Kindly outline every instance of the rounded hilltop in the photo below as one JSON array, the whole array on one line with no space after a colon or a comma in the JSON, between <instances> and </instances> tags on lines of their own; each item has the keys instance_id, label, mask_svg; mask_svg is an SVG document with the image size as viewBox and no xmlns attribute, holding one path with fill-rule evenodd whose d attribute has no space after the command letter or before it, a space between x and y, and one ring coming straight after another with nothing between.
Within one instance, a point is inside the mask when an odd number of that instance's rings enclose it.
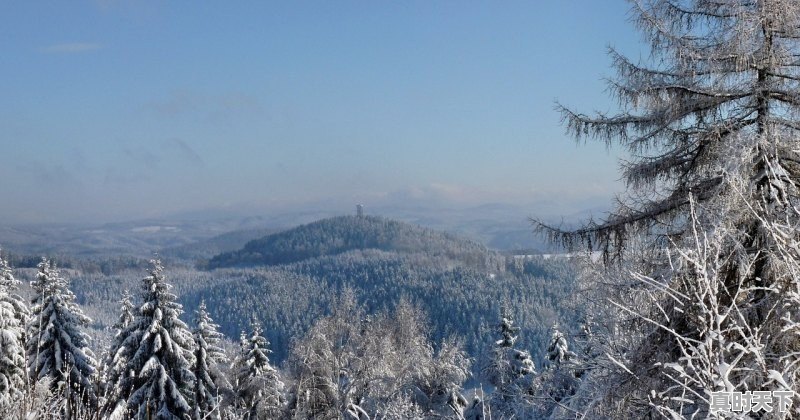
<instances>
[{"instance_id":1,"label":"rounded hilltop","mask_svg":"<svg viewBox=\"0 0 800 420\"><path fill-rule=\"evenodd\" d=\"M209 268L275 265L288 264L322 256L337 255L348 251L373 249L401 253L421 253L461 260L470 260L479 255L485 255L488 250L482 245L450 234L421 227L416 225L375 216L365 216L340 216L321 220L269 235L248 242L242 249L217 255L209 261Z\"/></svg>"}]
</instances>

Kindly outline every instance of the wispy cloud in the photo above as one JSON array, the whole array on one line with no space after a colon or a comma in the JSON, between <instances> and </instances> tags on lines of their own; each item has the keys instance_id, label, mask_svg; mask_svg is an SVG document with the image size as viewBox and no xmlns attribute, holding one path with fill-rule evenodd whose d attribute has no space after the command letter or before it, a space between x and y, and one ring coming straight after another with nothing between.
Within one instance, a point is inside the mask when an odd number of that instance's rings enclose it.
<instances>
[{"instance_id":1,"label":"wispy cloud","mask_svg":"<svg viewBox=\"0 0 800 420\"><path fill-rule=\"evenodd\" d=\"M166 140L166 143L168 147L176 149L179 152L180 156L187 160L194 165L200 167L204 167L204 162L201 156L185 141L179 138L174 137Z\"/></svg>"},{"instance_id":2,"label":"wispy cloud","mask_svg":"<svg viewBox=\"0 0 800 420\"><path fill-rule=\"evenodd\" d=\"M588 184L571 188L546 187L526 190L500 186L487 188L474 186L438 183L431 183L423 185L415 185L387 192L378 192L375 196L363 198L367 201L372 201L393 207L414 206L448 207L479 206L498 203L522 206L537 214L567 214L592 208L607 208L614 191L610 187L600 184Z\"/></svg>"},{"instance_id":3,"label":"wispy cloud","mask_svg":"<svg viewBox=\"0 0 800 420\"><path fill-rule=\"evenodd\" d=\"M259 100L254 96L240 92L230 92L219 94L210 94L189 90L175 90L160 100L149 102L145 107L156 115L163 118L172 118L190 115L200 116L205 119L219 119L237 115L256 114L262 112L263 108Z\"/></svg>"},{"instance_id":4,"label":"wispy cloud","mask_svg":"<svg viewBox=\"0 0 800 420\"><path fill-rule=\"evenodd\" d=\"M48 46L40 49L41 52L53 54L73 54L90 52L101 49L103 45L96 43L62 43Z\"/></svg>"},{"instance_id":5,"label":"wispy cloud","mask_svg":"<svg viewBox=\"0 0 800 420\"><path fill-rule=\"evenodd\" d=\"M73 187L81 184L81 182L74 172L66 168L61 162L33 160L28 162L20 163L15 166L18 171L35 180L37 187L49 189L58 189L66 187Z\"/></svg>"},{"instance_id":6,"label":"wispy cloud","mask_svg":"<svg viewBox=\"0 0 800 420\"><path fill-rule=\"evenodd\" d=\"M460 185L440 183L431 183L424 185L411 186L404 188L388 192L384 194L387 199L394 202L443 203L453 203L472 204L498 200L503 201L513 198L517 198L514 191L501 188L486 189L467 185Z\"/></svg>"},{"instance_id":7,"label":"wispy cloud","mask_svg":"<svg viewBox=\"0 0 800 420\"><path fill-rule=\"evenodd\" d=\"M135 147L124 147L122 150L123 155L132 163L134 163L136 167L146 167L152 170L158 169L162 158L145 147L141 146L137 146Z\"/></svg>"}]
</instances>

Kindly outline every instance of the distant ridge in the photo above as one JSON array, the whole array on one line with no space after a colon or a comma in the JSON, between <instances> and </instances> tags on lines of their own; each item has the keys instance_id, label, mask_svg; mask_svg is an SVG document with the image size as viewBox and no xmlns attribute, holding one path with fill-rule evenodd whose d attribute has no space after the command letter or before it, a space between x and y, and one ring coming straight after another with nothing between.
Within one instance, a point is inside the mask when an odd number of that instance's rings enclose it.
<instances>
[{"instance_id":1,"label":"distant ridge","mask_svg":"<svg viewBox=\"0 0 800 420\"><path fill-rule=\"evenodd\" d=\"M240 250L222 253L211 258L208 264L208 268L260 266L268 266L288 264L313 258L340 254L348 251L373 249L399 253L423 253L430 256L444 257L464 261L479 262L489 252L487 248L475 242L411 224L374 216L340 216L321 220L250 241Z\"/></svg>"},{"instance_id":2,"label":"distant ridge","mask_svg":"<svg viewBox=\"0 0 800 420\"><path fill-rule=\"evenodd\" d=\"M187 244L165 248L158 252L161 255L188 260L207 260L218 254L226 252L231 252L241 248L245 244L250 241L279 231L279 229L265 228L252 228L228 232Z\"/></svg>"}]
</instances>

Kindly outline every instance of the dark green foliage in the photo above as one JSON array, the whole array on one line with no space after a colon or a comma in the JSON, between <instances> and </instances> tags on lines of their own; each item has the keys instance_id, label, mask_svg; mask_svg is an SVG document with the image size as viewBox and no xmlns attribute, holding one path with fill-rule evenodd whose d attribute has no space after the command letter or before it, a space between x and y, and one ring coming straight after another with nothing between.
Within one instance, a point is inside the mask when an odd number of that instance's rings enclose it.
<instances>
[{"instance_id":1,"label":"dark green foliage","mask_svg":"<svg viewBox=\"0 0 800 420\"><path fill-rule=\"evenodd\" d=\"M486 248L476 243L459 239L451 235L400 222L372 216L361 217L349 216L343 216L322 220L248 242L241 250L217 255L209 261L208 268L288 264L316 257L336 255L353 250L373 249L403 253L417 252L449 258L455 258L477 266L486 266L488 262L483 259L486 254Z\"/></svg>"},{"instance_id":2,"label":"dark green foliage","mask_svg":"<svg viewBox=\"0 0 800 420\"><path fill-rule=\"evenodd\" d=\"M235 337L253 312L263 321L266 333L274 351L272 359L279 363L286 358L291 339L304 333L315 320L330 313L330 298L345 288L352 288L370 313L392 308L400 298L406 298L424 310L431 320L433 341L438 342L451 335L462 337L468 353L474 356L483 353L483 348L494 340L491 330L500 312L499 302L508 302L518 326L522 329L518 346L530 350L539 364L543 359L543 352L550 337L549 326L559 320L570 332L575 313L563 305L570 298L574 285L572 261L565 259L527 259L519 272L505 270L492 273L471 268L460 262L429 257L422 254L400 254L374 251L353 251L334 256L321 257L284 266L255 269L229 269L213 271L206 286L185 294L183 302L188 308L196 305L204 297L227 337ZM537 272L541 277L527 274Z\"/></svg>"},{"instance_id":3,"label":"dark green foliage","mask_svg":"<svg viewBox=\"0 0 800 420\"><path fill-rule=\"evenodd\" d=\"M206 271L170 266L166 274L186 311L194 311L205 298L209 314L220 326L220 331L235 342L241 330L249 330L248 321L253 314L262 322L265 337L271 342L271 360L279 366L286 359L292 340L304 335L315 321L331 313L331 299L345 289L352 288L369 314L392 309L403 298L427 312L431 325L430 338L435 343L454 335L462 339L467 353L476 359L473 368L483 365L479 355L488 354L486 347L496 340L493 330L499 316L501 303L508 304L516 326L521 328L518 348L530 351L537 366L543 363L545 350L550 338L549 327L558 321L567 337L574 332L575 319L580 316L570 303L575 285L575 264L568 258L520 257L504 256L469 241L402 223L365 216L367 225L403 232L404 252L373 249L355 250L311 258L289 264L243 268L229 268ZM118 312L117 303L123 289L138 287L141 270L124 270L107 277L98 273L72 276L78 301L94 319L109 321L95 324L94 328L110 327ZM280 233L286 243L300 243L301 232L315 230L317 237L334 236L341 227L357 222L353 216L330 219L289 231L298 235L294 240ZM332 227L331 234L322 234L322 226ZM391 237L390 233L374 234L378 238Z\"/></svg>"}]
</instances>

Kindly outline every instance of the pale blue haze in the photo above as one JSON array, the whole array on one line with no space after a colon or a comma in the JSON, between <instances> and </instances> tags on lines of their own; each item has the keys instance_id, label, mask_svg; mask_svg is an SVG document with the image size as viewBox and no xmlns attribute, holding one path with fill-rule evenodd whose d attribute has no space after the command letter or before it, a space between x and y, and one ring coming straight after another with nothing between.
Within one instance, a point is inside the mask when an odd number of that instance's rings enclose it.
<instances>
[{"instance_id":1,"label":"pale blue haze","mask_svg":"<svg viewBox=\"0 0 800 420\"><path fill-rule=\"evenodd\" d=\"M579 146L565 136L553 107L555 99L585 111L614 109L601 79L612 74L604 51L609 44L637 56L643 49L627 18L628 2L613 0L486 2L406 1L397 2L301 1L279 2L186 2L106 0L7 2L0 4L0 113L0 217L6 223L122 220L161 216L184 211L227 208L254 212L296 208L313 204L434 202L455 206L499 202L526 205L545 199L574 203L586 197L607 200L620 189L616 167L617 152L601 145Z\"/></svg>"}]
</instances>

